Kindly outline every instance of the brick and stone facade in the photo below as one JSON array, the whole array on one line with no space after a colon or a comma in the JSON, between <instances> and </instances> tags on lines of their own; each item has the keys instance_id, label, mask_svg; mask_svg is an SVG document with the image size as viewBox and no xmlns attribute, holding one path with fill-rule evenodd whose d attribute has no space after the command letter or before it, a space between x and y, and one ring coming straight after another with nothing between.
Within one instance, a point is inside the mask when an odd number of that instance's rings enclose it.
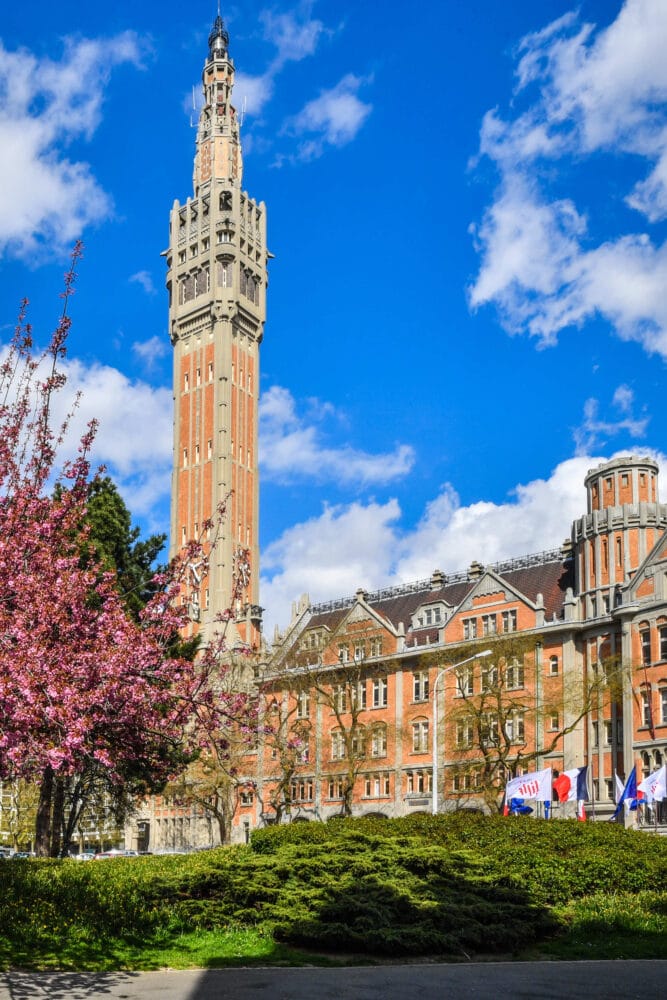
<instances>
[{"instance_id":1,"label":"brick and stone facade","mask_svg":"<svg viewBox=\"0 0 667 1000\"><path fill-rule=\"evenodd\" d=\"M602 464L586 476L587 513L573 523L571 537L561 548L485 567L474 561L467 572L450 575L437 570L426 580L317 605L302 599L288 628L278 639L263 678L263 699L293 732L295 748L286 760L270 736L244 762L249 783L236 815L239 832L275 820L275 801L281 801L280 820L326 819L344 810L346 797L353 815L372 813L394 816L432 809L433 765L435 760L439 809L496 807L506 777L517 769L590 767L592 799L587 808L589 818L608 819L614 810L615 775L624 776L635 763L639 779L665 761L667 738L667 506L658 503L658 467L651 459L630 456ZM575 814L570 805L560 807L560 815ZM461 670L452 665L473 656Z\"/></svg>"}]
</instances>

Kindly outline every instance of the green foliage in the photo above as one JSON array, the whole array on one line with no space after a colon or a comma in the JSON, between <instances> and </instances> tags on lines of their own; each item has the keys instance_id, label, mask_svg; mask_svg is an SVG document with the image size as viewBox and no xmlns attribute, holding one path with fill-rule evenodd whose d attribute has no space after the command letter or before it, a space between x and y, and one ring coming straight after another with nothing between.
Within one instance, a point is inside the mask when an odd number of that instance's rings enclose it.
<instances>
[{"instance_id":1,"label":"green foliage","mask_svg":"<svg viewBox=\"0 0 667 1000\"><path fill-rule=\"evenodd\" d=\"M105 570L116 571L119 587L129 611L136 617L153 594L151 583L156 559L164 547L166 534L153 535L144 540L139 540L140 529L132 526L130 513L115 485L109 477L103 477L93 482L88 499L86 519L90 528L90 540L98 560Z\"/></svg>"},{"instance_id":2,"label":"green foliage","mask_svg":"<svg viewBox=\"0 0 667 1000\"><path fill-rule=\"evenodd\" d=\"M648 934L655 957L667 957L664 931L667 918L667 841L607 824L584 824L459 815L417 816L392 821L371 819L287 825L255 832L250 847L225 848L184 856L129 858L94 863L23 861L0 863L0 963L31 955L34 965L56 966L65 956L82 967L109 967L110 955L171 946L185 934L220 935L232 928L254 928L252 940L274 941L274 946L385 956L435 955L461 957L484 953L517 953L577 942L583 927L609 944L618 932L627 955L633 953L632 941Z\"/></svg>"}]
</instances>

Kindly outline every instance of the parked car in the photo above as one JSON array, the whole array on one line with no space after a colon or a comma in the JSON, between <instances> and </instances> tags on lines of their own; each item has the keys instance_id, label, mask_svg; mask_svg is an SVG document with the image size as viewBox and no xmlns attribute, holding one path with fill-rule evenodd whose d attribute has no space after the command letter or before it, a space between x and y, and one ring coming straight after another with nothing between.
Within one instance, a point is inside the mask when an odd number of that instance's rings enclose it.
<instances>
[{"instance_id":1,"label":"parked car","mask_svg":"<svg viewBox=\"0 0 667 1000\"><path fill-rule=\"evenodd\" d=\"M109 851L99 852L94 855L94 860L105 859L109 859L121 857L137 856L137 852L133 850L117 849L110 849Z\"/></svg>"}]
</instances>

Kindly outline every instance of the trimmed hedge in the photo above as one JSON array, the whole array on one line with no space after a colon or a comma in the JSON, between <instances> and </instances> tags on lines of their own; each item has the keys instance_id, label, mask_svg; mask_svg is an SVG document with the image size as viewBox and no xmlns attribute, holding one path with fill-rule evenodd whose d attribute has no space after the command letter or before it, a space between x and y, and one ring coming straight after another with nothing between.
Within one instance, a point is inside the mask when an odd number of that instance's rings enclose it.
<instances>
[{"instance_id":1,"label":"trimmed hedge","mask_svg":"<svg viewBox=\"0 0 667 1000\"><path fill-rule=\"evenodd\" d=\"M83 957L115 939L134 942L161 941L185 931L255 925L281 942L323 950L398 956L431 954L455 956L518 951L556 934L560 925L554 908L596 893L667 892L667 840L624 830L612 824L580 824L573 821L543 821L458 814L438 817L421 815L392 821L368 819L274 827L254 832L250 846L225 848L184 856L125 858L90 863L26 860L0 863L0 959L11 960L19 945L27 955L56 954L63 941L78 943Z\"/></svg>"}]
</instances>

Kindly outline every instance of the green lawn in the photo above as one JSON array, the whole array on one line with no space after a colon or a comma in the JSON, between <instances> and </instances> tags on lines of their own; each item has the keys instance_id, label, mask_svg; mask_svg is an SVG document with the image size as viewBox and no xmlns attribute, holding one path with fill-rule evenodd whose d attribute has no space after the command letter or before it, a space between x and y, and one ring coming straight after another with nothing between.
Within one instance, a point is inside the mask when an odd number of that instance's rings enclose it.
<instances>
[{"instance_id":1,"label":"green lawn","mask_svg":"<svg viewBox=\"0 0 667 1000\"><path fill-rule=\"evenodd\" d=\"M417 816L396 821L354 820L323 824L302 824L257 832L250 846L226 848L185 856L126 858L100 862L26 860L0 863L0 967L95 970L206 967L258 964L302 964L413 959L424 956L460 961L476 957L629 958L667 958L667 840L605 824L495 818L457 814L451 817Z\"/></svg>"}]
</instances>

